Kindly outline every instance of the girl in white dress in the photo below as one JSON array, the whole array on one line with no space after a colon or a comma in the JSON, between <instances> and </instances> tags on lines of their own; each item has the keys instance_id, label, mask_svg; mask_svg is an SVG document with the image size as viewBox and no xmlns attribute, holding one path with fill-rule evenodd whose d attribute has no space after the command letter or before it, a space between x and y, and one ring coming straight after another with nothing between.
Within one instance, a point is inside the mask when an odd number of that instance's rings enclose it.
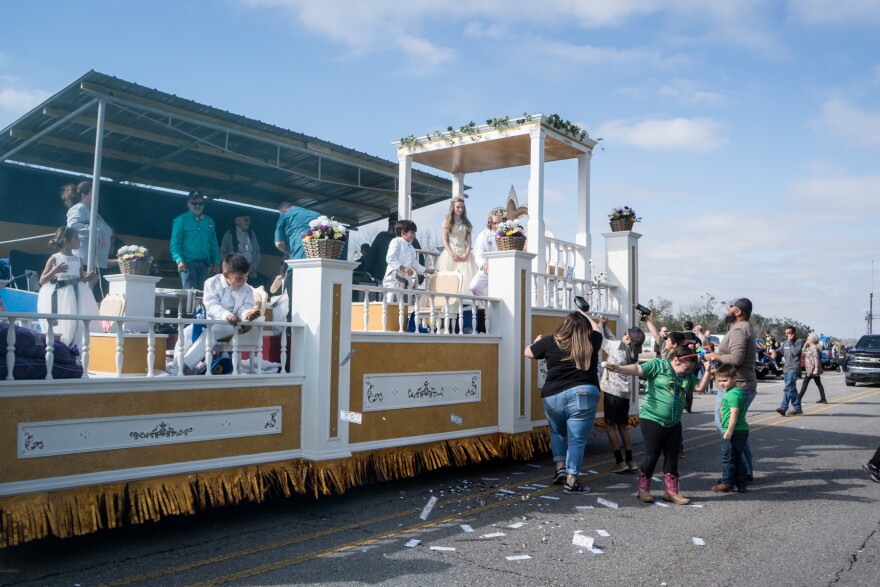
<instances>
[{"instance_id":1,"label":"girl in white dress","mask_svg":"<svg viewBox=\"0 0 880 587\"><path fill-rule=\"evenodd\" d=\"M451 201L449 211L442 226L442 237L444 248L438 259L436 268L438 272L447 271L458 271L462 276L461 285L459 293L469 294L469 285L479 269L476 264L472 251L472 226L467 217L464 199L457 195Z\"/></svg>"},{"instance_id":2,"label":"girl in white dress","mask_svg":"<svg viewBox=\"0 0 880 587\"><path fill-rule=\"evenodd\" d=\"M76 230L69 227L63 227L58 229L49 242L50 247L60 250L49 258L40 278L41 289L38 296L37 311L43 313L97 315L99 311L94 297L88 284L96 279L96 274L92 273L86 275L82 266L82 259L72 252L80 247L80 241ZM81 346L84 327L83 321L60 320L54 328L55 336L68 345L76 344ZM46 320L40 320L41 328L48 333L48 324ZM93 321L95 331L99 330L99 321Z\"/></svg>"}]
</instances>

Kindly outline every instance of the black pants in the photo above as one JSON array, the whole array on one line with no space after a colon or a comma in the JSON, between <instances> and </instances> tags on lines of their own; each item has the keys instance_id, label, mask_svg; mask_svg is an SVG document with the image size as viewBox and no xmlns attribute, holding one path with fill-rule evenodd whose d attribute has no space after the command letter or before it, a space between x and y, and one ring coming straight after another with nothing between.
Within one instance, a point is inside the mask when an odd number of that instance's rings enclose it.
<instances>
[{"instance_id":1,"label":"black pants","mask_svg":"<svg viewBox=\"0 0 880 587\"><path fill-rule=\"evenodd\" d=\"M880 468L880 448L879 446L873 457L869 462L876 467Z\"/></svg>"},{"instance_id":2,"label":"black pants","mask_svg":"<svg viewBox=\"0 0 880 587\"><path fill-rule=\"evenodd\" d=\"M645 451L645 456L640 465L640 469L645 476L652 477L657 463L662 453L664 459L663 472L678 477L678 454L682 441L682 429L680 421L675 426L667 428L653 421L642 418L640 422L640 427L644 441Z\"/></svg>"},{"instance_id":3,"label":"black pants","mask_svg":"<svg viewBox=\"0 0 880 587\"><path fill-rule=\"evenodd\" d=\"M826 401L824 387L821 381L820 375L816 374L814 375L805 375L800 392L799 393L799 398L803 399L810 380L815 380L817 386L819 390L820 396L820 400Z\"/></svg>"}]
</instances>

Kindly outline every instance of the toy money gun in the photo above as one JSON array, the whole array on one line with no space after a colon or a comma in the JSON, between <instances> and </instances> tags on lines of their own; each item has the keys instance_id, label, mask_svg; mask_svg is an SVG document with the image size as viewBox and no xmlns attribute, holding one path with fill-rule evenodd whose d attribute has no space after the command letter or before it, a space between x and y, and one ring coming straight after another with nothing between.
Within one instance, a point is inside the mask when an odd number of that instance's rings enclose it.
<instances>
[{"instance_id":1,"label":"toy money gun","mask_svg":"<svg viewBox=\"0 0 880 587\"><path fill-rule=\"evenodd\" d=\"M639 303L638 303L633 306L640 314L640 321L646 321L652 312L651 309Z\"/></svg>"}]
</instances>

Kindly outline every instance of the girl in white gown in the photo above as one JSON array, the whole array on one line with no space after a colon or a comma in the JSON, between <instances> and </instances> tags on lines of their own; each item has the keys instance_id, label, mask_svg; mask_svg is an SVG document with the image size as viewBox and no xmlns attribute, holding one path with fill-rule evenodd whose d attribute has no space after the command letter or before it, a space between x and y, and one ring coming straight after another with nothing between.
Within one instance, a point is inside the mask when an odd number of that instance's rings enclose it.
<instances>
[{"instance_id":1,"label":"girl in white gown","mask_svg":"<svg viewBox=\"0 0 880 587\"><path fill-rule=\"evenodd\" d=\"M86 275L83 269L81 258L72 251L80 247L80 241L76 230L69 227L63 227L58 229L49 242L50 247L60 250L49 258L40 278L41 289L38 296L37 309L39 313L98 315L99 309L88 283L97 277L93 274ZM83 321L59 320L54 328L55 336L67 345L82 345L84 326ZM46 320L39 320L44 332L48 332L48 324ZM98 331L100 323L94 320L92 331Z\"/></svg>"},{"instance_id":2,"label":"girl in white gown","mask_svg":"<svg viewBox=\"0 0 880 587\"><path fill-rule=\"evenodd\" d=\"M464 199L457 195L451 201L450 208L442 227L442 237L444 248L438 259L436 268L437 272L448 271L457 271L462 275L461 286L458 293L469 294L469 285L478 270L472 251L472 226L467 217Z\"/></svg>"}]
</instances>

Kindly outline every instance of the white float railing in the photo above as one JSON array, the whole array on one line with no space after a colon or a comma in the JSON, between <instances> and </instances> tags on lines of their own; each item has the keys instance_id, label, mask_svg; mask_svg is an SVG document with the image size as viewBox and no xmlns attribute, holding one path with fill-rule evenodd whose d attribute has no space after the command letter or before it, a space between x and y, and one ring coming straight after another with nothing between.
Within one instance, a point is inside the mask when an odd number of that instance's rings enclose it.
<instances>
[{"instance_id":1,"label":"white float railing","mask_svg":"<svg viewBox=\"0 0 880 587\"><path fill-rule=\"evenodd\" d=\"M578 260L585 249L585 246L570 242L550 237L545 237L544 242L544 250L545 266L549 268L561 269L563 273L569 268L573 271L578 265Z\"/></svg>"},{"instance_id":2,"label":"white float railing","mask_svg":"<svg viewBox=\"0 0 880 587\"><path fill-rule=\"evenodd\" d=\"M44 319L47 329L45 336L45 350L46 380L53 379L52 370L54 363L54 343L56 339L57 322L61 320L79 321L84 325L80 349L80 362L83 368L82 379L88 379L91 354L92 333L89 328L93 322L107 322L116 323L107 334L115 334L114 366L115 372L106 373L110 376L123 377L125 334L147 335L146 359L147 368L144 374L126 374L126 376L153 378L157 336L155 329L157 324L176 325L179 333L173 352L174 362L177 367L177 376L183 376L184 328L190 325L202 325L206 327L206 342L205 361L208 368L213 360L214 339L211 325L230 325L226 320L116 316L7 312L0 312L0 319L8 324L6 339L6 357L0 357L5 363L8 370L4 381L0 381L0 385L14 380L15 352L17 335L14 328L17 323L30 324ZM301 322L287 321L259 321L241 323L254 328L280 330L280 372L266 376L286 375L288 362L287 333L291 333L291 342L303 339L305 326ZM250 353L249 363L252 370L255 359L258 367L262 368L263 335L258 337L256 346L240 347L239 340L244 334L236 331L228 343L230 347L233 375L244 374L241 370L242 353ZM125 322L147 324L145 332L125 331ZM304 366L298 360L291 364L291 372L302 373ZM209 367L202 377L214 377Z\"/></svg>"},{"instance_id":3,"label":"white float railing","mask_svg":"<svg viewBox=\"0 0 880 587\"><path fill-rule=\"evenodd\" d=\"M532 273L533 296L532 302L533 308L570 310L574 308L574 296L582 296L590 303L591 311L609 315L615 315L619 312L615 293L617 287L602 283L598 283L552 274Z\"/></svg>"},{"instance_id":4,"label":"white float railing","mask_svg":"<svg viewBox=\"0 0 880 587\"><path fill-rule=\"evenodd\" d=\"M353 302L352 309L352 332L370 332L371 316L380 313L379 327L371 332L388 332L409 333L410 318L413 313L414 330L413 334L420 334L419 327L435 334L469 336L477 334L477 309L485 309L486 331L501 300L482 296L449 293L415 289L403 289L358 285L352 285L352 291L363 293L363 301ZM358 307L362 308L362 329L356 327L360 322L354 318ZM470 321L466 321L466 310L471 312Z\"/></svg>"}]
</instances>

